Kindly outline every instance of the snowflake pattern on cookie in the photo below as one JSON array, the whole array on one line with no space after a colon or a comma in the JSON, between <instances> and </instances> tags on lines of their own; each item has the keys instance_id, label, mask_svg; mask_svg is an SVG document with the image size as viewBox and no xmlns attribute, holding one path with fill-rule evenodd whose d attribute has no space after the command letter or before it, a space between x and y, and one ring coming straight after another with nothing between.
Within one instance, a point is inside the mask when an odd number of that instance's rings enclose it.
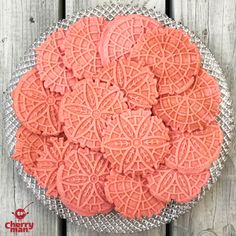
<instances>
[{"instance_id":1,"label":"snowflake pattern on cookie","mask_svg":"<svg viewBox=\"0 0 236 236\"><path fill-rule=\"evenodd\" d=\"M101 70L102 71L98 74L98 78L102 81L110 83L119 87L121 91L123 91L127 100L130 109L143 108L150 108L157 103L158 92L156 87L157 81L154 77L154 75L148 67L144 67L137 63L126 59L121 59L112 63L108 66Z\"/></svg>"},{"instance_id":2,"label":"snowflake pattern on cookie","mask_svg":"<svg viewBox=\"0 0 236 236\"><path fill-rule=\"evenodd\" d=\"M140 109L136 111L128 111L113 117L113 118L104 131L102 141L102 152L104 153L104 157L108 159L111 163L112 168L116 169L117 172L126 174L137 175L145 175L153 172L154 168L158 168L159 164L163 162L165 157L169 151L169 141L168 128L165 127L161 120L154 116L151 116L151 112Z\"/></svg>"},{"instance_id":3,"label":"snowflake pattern on cookie","mask_svg":"<svg viewBox=\"0 0 236 236\"><path fill-rule=\"evenodd\" d=\"M198 73L200 65L200 56L199 51L195 43L191 43L190 38L183 30L179 29L167 28L155 29L143 35L131 51L131 58L137 61L141 61L146 65L150 66L152 70L158 79L158 90L161 95L166 94L177 94L181 93L189 88L193 84L194 80L194 76Z\"/></svg>"},{"instance_id":4,"label":"snowflake pattern on cookie","mask_svg":"<svg viewBox=\"0 0 236 236\"><path fill-rule=\"evenodd\" d=\"M109 174L109 162L102 158L102 154L98 152L91 151L87 148L84 149L80 148L78 150L70 153L65 159L65 163L59 169L57 179L57 186L60 197L62 201L67 207L80 215L85 216L90 216L94 215L98 213L105 213L109 212L113 209L113 205L108 202L105 196L104 190L104 186L106 179Z\"/></svg>"},{"instance_id":5,"label":"snowflake pattern on cookie","mask_svg":"<svg viewBox=\"0 0 236 236\"><path fill-rule=\"evenodd\" d=\"M94 81L88 79L84 80L81 80L77 85L74 91L65 95L62 100L61 104L60 113L60 119L64 124L64 131L68 139L73 142L78 143L83 147L87 146L88 147L95 150L99 150L101 145L101 138L102 132L105 127L107 120L111 118L113 115L121 113L127 110L127 105L123 96L118 87L111 86L106 83L98 81L99 80Z\"/></svg>"},{"instance_id":6,"label":"snowflake pattern on cookie","mask_svg":"<svg viewBox=\"0 0 236 236\"><path fill-rule=\"evenodd\" d=\"M160 214L162 209L165 207L165 204L157 199L151 195L147 186L146 180L138 176L132 178L129 176L118 174L112 171L105 185L105 193L107 198L109 202L115 204L115 209L125 217L130 218L136 218L140 219L144 216L149 217Z\"/></svg>"},{"instance_id":7,"label":"snowflake pattern on cookie","mask_svg":"<svg viewBox=\"0 0 236 236\"><path fill-rule=\"evenodd\" d=\"M62 128L58 118L59 105L62 97L58 94L52 93L47 89L44 88L43 84L38 75L37 69L33 68L24 75L19 82L12 94L13 101L13 105L17 117L22 124L32 132L36 134L49 135L57 135L62 132Z\"/></svg>"},{"instance_id":8,"label":"snowflake pattern on cookie","mask_svg":"<svg viewBox=\"0 0 236 236\"><path fill-rule=\"evenodd\" d=\"M202 129L211 122L215 120L216 116L219 114L220 94L219 86L216 80L205 71L206 70L201 69L199 73L193 86L185 92L179 95L167 96L160 97L159 102L153 108L153 113L163 120L164 122L174 130L186 131L191 132L198 129Z\"/></svg>"}]
</instances>

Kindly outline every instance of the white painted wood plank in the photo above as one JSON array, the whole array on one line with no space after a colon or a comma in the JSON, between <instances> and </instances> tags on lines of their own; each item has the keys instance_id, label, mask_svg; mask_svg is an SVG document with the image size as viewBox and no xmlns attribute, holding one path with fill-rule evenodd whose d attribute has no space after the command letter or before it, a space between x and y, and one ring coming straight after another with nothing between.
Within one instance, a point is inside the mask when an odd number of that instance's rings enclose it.
<instances>
[{"instance_id":1,"label":"white painted wood plank","mask_svg":"<svg viewBox=\"0 0 236 236\"><path fill-rule=\"evenodd\" d=\"M11 73L14 71L16 64L20 62L20 58L24 52L30 45L47 27L58 19L58 0L44 1L46 0L25 0L21 1L15 0L10 0L6 1L0 1L0 102L2 105L3 97L3 91L5 91L7 84L11 77ZM28 190L15 171L12 160L8 159L3 149L3 135L1 131L0 136L1 144L0 169L0 214L1 218L0 225L0 235L17 235L9 232L5 229L5 222L11 221L15 221L14 217L11 213L18 208L22 208L33 201L34 203L28 208L29 214L26 216L25 221L35 223L34 230L26 235L39 236L43 235L58 236L58 223L57 216L51 213L39 202L35 198L32 193ZM2 126L2 106L0 106L0 126Z\"/></svg>"},{"instance_id":2,"label":"white painted wood plank","mask_svg":"<svg viewBox=\"0 0 236 236\"><path fill-rule=\"evenodd\" d=\"M173 1L174 5L172 6L173 18L181 22L199 35L202 40L206 43L222 66L229 83L233 98L235 111L236 111L236 67L235 69L236 59L235 49L236 41L236 33L235 29L236 23L236 1L217 0L213 1L209 0L182 0L178 1ZM236 141L234 139L231 152L231 157L228 161L221 177L219 181L200 203L189 213L179 218L175 223L173 231L174 236L220 236L225 236L236 235L236 149Z\"/></svg>"},{"instance_id":3,"label":"white painted wood plank","mask_svg":"<svg viewBox=\"0 0 236 236\"><path fill-rule=\"evenodd\" d=\"M66 0L66 15L69 15L81 9L86 9L90 7L94 7L99 4L102 4L110 1L104 0ZM72 236L76 235L81 236L104 236L108 234L102 233L97 233L90 230L82 229L77 226L70 223L68 223L67 226L67 236ZM139 1L134 1L135 4L140 4L141 6L144 2L147 8L154 8L159 11L164 13L165 11L165 0L147 0L149 1L141 0L137 0ZM165 226L164 226L157 229L146 232L131 234L134 236L164 236L165 234ZM110 234L108 235L114 236L129 235L127 234ZM129 3L132 1L126 0L122 0L118 2L125 3Z\"/></svg>"},{"instance_id":4,"label":"white painted wood plank","mask_svg":"<svg viewBox=\"0 0 236 236\"><path fill-rule=\"evenodd\" d=\"M115 3L119 2L124 4L126 3L130 4L132 1L134 5L138 5L137 4L141 6L144 5L148 8L154 8L159 11L165 13L165 0L119 0L115 1L109 0L66 0L66 15L72 14L80 9L86 9L90 7L94 7L99 4L107 3L111 2Z\"/></svg>"}]
</instances>

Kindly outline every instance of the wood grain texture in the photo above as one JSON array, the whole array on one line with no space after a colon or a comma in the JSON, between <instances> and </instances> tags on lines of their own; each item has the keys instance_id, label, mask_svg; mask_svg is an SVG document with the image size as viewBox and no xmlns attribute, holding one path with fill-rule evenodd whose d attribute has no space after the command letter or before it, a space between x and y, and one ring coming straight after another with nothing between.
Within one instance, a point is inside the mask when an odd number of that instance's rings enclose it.
<instances>
[{"instance_id":1,"label":"wood grain texture","mask_svg":"<svg viewBox=\"0 0 236 236\"><path fill-rule=\"evenodd\" d=\"M217 60L221 65L227 78L232 94L234 106L236 112L236 55L235 51L236 45L236 33L235 29L236 25L236 1L218 0L213 1L209 0L181 0L179 1L173 1L172 10L174 20L180 21L198 34L202 40L206 43L215 56ZM189 213L179 218L174 224L173 233L174 236L236 236L236 159L236 141L234 138L232 145L230 158L227 162L219 181L200 203Z\"/></svg>"},{"instance_id":2,"label":"wood grain texture","mask_svg":"<svg viewBox=\"0 0 236 236\"><path fill-rule=\"evenodd\" d=\"M94 7L99 4L107 3L111 2L112 3L121 3L125 4L126 3L130 4L131 2L135 5L137 5L137 4L141 6L144 5L148 8L153 8L161 12L165 13L165 0L116 0L118 1L110 0L66 0L66 15L69 15L73 13L78 11L80 9L86 9L90 7Z\"/></svg>"},{"instance_id":3,"label":"wood grain texture","mask_svg":"<svg viewBox=\"0 0 236 236\"><path fill-rule=\"evenodd\" d=\"M110 1L104 0L66 0L66 15L69 15L81 9L85 9L90 7L94 7L98 4L102 4ZM75 236L73 235L82 236L104 236L108 234L102 233L97 233L90 230L82 229L75 225L68 222L67 227L67 236ZM154 8L164 13L165 11L165 0L151 0L147 1L143 0L138 0L132 2L136 3L134 4L138 4L142 5L144 2L147 8ZM145 232L133 234L109 234L109 236L123 236L127 235L138 236L165 236L165 226L161 227L161 228L149 231L150 232ZM126 3L130 3L131 1L129 0L122 0L120 1L115 1L117 2Z\"/></svg>"},{"instance_id":4,"label":"wood grain texture","mask_svg":"<svg viewBox=\"0 0 236 236\"><path fill-rule=\"evenodd\" d=\"M0 3L0 103L3 104L3 91L5 91L7 84L11 77L11 75L24 52L33 42L49 25L58 20L58 4L57 0L46 1L44 0L25 0L21 1L15 0L11 0L5 1L1 0ZM18 208L22 208L32 201L35 202L28 209L29 213L24 220L31 222L34 222L35 226L32 232L26 234L28 235L39 236L43 235L48 236L58 236L57 222L58 222L56 215L49 212L41 203L36 200L31 191L27 189L25 185L18 175L17 175L13 166L13 161L7 157L3 147L3 132L1 128L0 138L1 142L0 150L1 152L0 161L0 177L1 181L0 194L0 201L1 205L0 214L0 235L24 235L22 234L10 233L4 228L5 222L15 220L12 212ZM2 106L0 106L0 124L2 124Z\"/></svg>"}]
</instances>

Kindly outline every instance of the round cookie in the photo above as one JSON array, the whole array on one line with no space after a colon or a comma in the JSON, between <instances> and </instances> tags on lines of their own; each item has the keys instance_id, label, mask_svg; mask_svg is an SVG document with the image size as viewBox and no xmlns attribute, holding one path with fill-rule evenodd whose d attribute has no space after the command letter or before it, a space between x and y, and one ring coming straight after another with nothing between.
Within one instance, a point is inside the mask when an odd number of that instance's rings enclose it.
<instances>
[{"instance_id":1,"label":"round cookie","mask_svg":"<svg viewBox=\"0 0 236 236\"><path fill-rule=\"evenodd\" d=\"M155 116L151 116L151 111L147 111L141 109L134 111L129 110L119 115L114 116L103 133L102 144L101 149L104 154L104 158L108 159L111 163L111 165L117 172L126 174L136 175L146 175L153 172L154 168L158 168L160 163L164 162L164 158L169 152L169 141L168 128L166 128L160 119Z\"/></svg>"},{"instance_id":2,"label":"round cookie","mask_svg":"<svg viewBox=\"0 0 236 236\"><path fill-rule=\"evenodd\" d=\"M91 151L87 148L85 149L79 148L78 150L70 153L65 159L64 165L60 166L57 177L57 186L61 201L71 210L77 213L82 216L91 216L95 215L99 213L108 213L113 209L113 205L108 202L105 196L104 189L104 185L107 177L109 173L109 162L102 158L102 154L98 152Z\"/></svg>"},{"instance_id":3,"label":"round cookie","mask_svg":"<svg viewBox=\"0 0 236 236\"><path fill-rule=\"evenodd\" d=\"M199 173L204 170L209 169L213 161L217 159L219 156L223 139L223 134L218 123L214 122L209 125L203 130L198 130L191 133L185 132L186 133L178 132L171 132L171 144L170 155L166 156L165 160L165 164L170 168L174 169L178 169L179 172L192 174L193 173Z\"/></svg>"},{"instance_id":4,"label":"round cookie","mask_svg":"<svg viewBox=\"0 0 236 236\"><path fill-rule=\"evenodd\" d=\"M56 178L58 170L60 166L64 165L64 160L73 150L77 150L78 149L78 145L71 143L67 140L66 140L62 137L51 137L49 140L47 145L44 145L43 151L39 151L39 157L36 162L35 168L33 170L38 184L42 187L47 189L46 191L46 195L50 197L57 197L58 193L56 185Z\"/></svg>"},{"instance_id":5,"label":"round cookie","mask_svg":"<svg viewBox=\"0 0 236 236\"><path fill-rule=\"evenodd\" d=\"M100 40L101 34L104 27L107 23L103 17L97 17L94 16L82 18L77 22L68 28L63 46L65 50L65 54L64 61L67 67L72 69L75 77L80 79L85 78L89 78L98 72L98 70L102 68L101 60L100 56L98 52L98 44Z\"/></svg>"},{"instance_id":6,"label":"round cookie","mask_svg":"<svg viewBox=\"0 0 236 236\"><path fill-rule=\"evenodd\" d=\"M163 120L164 122L174 130L179 130L183 132L191 132L198 129L204 129L210 122L214 121L216 117L219 113L220 97L220 92L218 82L212 77L203 69L201 69L197 77L193 86L183 93L178 95L166 96L160 97L159 102L153 108L153 113Z\"/></svg>"},{"instance_id":7,"label":"round cookie","mask_svg":"<svg viewBox=\"0 0 236 236\"><path fill-rule=\"evenodd\" d=\"M49 135L57 135L62 132L62 128L58 118L59 105L62 97L58 94L52 93L47 89L44 88L43 83L39 78L37 70L33 68L25 74L23 76L17 85L12 94L13 102L13 106L17 117L22 124L24 126L32 132L36 134Z\"/></svg>"},{"instance_id":8,"label":"round cookie","mask_svg":"<svg viewBox=\"0 0 236 236\"><path fill-rule=\"evenodd\" d=\"M151 194L159 200L164 202L168 202L174 199L176 202L183 203L190 201L196 197L200 192L202 187L207 183L210 176L209 170L206 170L197 174L183 174L174 169L170 169L165 166L161 166L156 172L151 175L147 176L148 185L147 185Z\"/></svg>"},{"instance_id":9,"label":"round cookie","mask_svg":"<svg viewBox=\"0 0 236 236\"><path fill-rule=\"evenodd\" d=\"M150 66L153 72L156 76L158 80L158 90L160 95L167 94L177 94L181 93L189 88L193 84L194 80L194 76L198 73L200 65L200 56L199 51L195 43L191 43L190 38L183 30L179 29L170 28L166 27L167 28L160 28L150 31L143 35L131 51L131 58L139 62L142 61L146 65Z\"/></svg>"},{"instance_id":10,"label":"round cookie","mask_svg":"<svg viewBox=\"0 0 236 236\"><path fill-rule=\"evenodd\" d=\"M45 88L49 88L53 92L58 92L62 94L66 92L71 91L77 80L73 75L72 71L66 68L63 62L63 57L62 59L64 53L61 48L60 48L63 42L65 37L65 33L64 29L58 29L58 31L54 32L47 37L46 41L41 44L36 50L36 65L39 72L40 79L45 82L44 83Z\"/></svg>"},{"instance_id":11,"label":"round cookie","mask_svg":"<svg viewBox=\"0 0 236 236\"><path fill-rule=\"evenodd\" d=\"M124 217L131 218L136 218L140 219L143 217L151 217L154 215L160 215L161 211L165 206L165 204L157 199L151 195L147 186L146 180L138 176L133 178L129 176L118 174L112 171L105 185L105 193L107 198L109 202L114 204L115 210L122 214Z\"/></svg>"},{"instance_id":12,"label":"round cookie","mask_svg":"<svg viewBox=\"0 0 236 236\"><path fill-rule=\"evenodd\" d=\"M102 81L110 83L110 84L118 86L120 90L124 92L128 104L130 109L143 108L150 108L157 103L158 92L156 87L157 81L154 77L154 75L148 67L144 67L140 64L123 58L113 62L103 69L102 69L98 75L98 78Z\"/></svg>"},{"instance_id":13,"label":"round cookie","mask_svg":"<svg viewBox=\"0 0 236 236\"><path fill-rule=\"evenodd\" d=\"M99 45L99 50L103 66L107 65L122 56L129 54L130 50L141 36L150 29L162 27L159 22L151 18L142 15L136 14L131 14L127 16L119 16L107 24L102 33L101 39Z\"/></svg>"},{"instance_id":14,"label":"round cookie","mask_svg":"<svg viewBox=\"0 0 236 236\"><path fill-rule=\"evenodd\" d=\"M123 96L123 94L118 87L108 85L107 83L101 82L97 80L94 81L87 79L79 81L73 92L66 94L63 98L61 103L60 112L60 119L64 125L64 130L65 134L70 141L77 143L79 143L81 147L88 147L95 150L100 150L101 142L101 138L102 132L105 127L107 120L111 118L113 115L121 113L127 110L127 105Z\"/></svg>"},{"instance_id":15,"label":"round cookie","mask_svg":"<svg viewBox=\"0 0 236 236\"><path fill-rule=\"evenodd\" d=\"M108 33L109 33L111 26L123 19L125 18L126 20L126 16L120 15L118 16L116 16L113 20L109 21L103 29L101 36L101 38L98 45L98 50L100 55L100 57L103 51L103 43L106 41L103 39L106 39ZM109 64L110 63L105 64L105 62L104 64L102 59L102 63L104 67L105 66Z\"/></svg>"},{"instance_id":16,"label":"round cookie","mask_svg":"<svg viewBox=\"0 0 236 236\"><path fill-rule=\"evenodd\" d=\"M39 157L38 152L43 150L43 146L46 144L48 139L46 137L32 133L26 128L22 126L17 130L16 137L16 142L15 151L12 157L13 159L21 162L23 166L25 171L29 174L33 175L33 169L35 166L36 162Z\"/></svg>"}]
</instances>

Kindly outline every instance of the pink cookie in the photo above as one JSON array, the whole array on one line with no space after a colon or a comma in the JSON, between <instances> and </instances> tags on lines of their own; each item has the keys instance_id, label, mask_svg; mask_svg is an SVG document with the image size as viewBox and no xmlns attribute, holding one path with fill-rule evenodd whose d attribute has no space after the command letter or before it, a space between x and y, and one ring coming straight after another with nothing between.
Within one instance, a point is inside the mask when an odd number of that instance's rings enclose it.
<instances>
[{"instance_id":1,"label":"pink cookie","mask_svg":"<svg viewBox=\"0 0 236 236\"><path fill-rule=\"evenodd\" d=\"M25 127L21 126L17 131L16 136L16 142L15 151L12 157L14 160L18 160L19 161L23 164L24 170L28 173L32 175L33 173L33 169L37 160L39 157L38 152L43 150L43 146L47 143L47 138L40 135L37 135L31 132L27 129Z\"/></svg>"},{"instance_id":2,"label":"pink cookie","mask_svg":"<svg viewBox=\"0 0 236 236\"><path fill-rule=\"evenodd\" d=\"M84 78L90 78L99 71L102 67L101 60L100 56L98 52L98 44L100 40L101 34L104 27L107 23L103 17L98 17L92 16L94 17L88 17L82 18L77 22L69 27L66 33L66 37L63 46L65 50L65 55L64 60L67 67L72 69L75 76L80 79Z\"/></svg>"},{"instance_id":3,"label":"pink cookie","mask_svg":"<svg viewBox=\"0 0 236 236\"><path fill-rule=\"evenodd\" d=\"M147 177L148 185L151 194L159 200L164 202L168 202L174 199L176 202L183 203L190 201L196 197L200 192L202 187L207 183L210 176L209 170L207 170L197 174L184 174L180 173L176 170L170 169L164 166L162 166L153 174Z\"/></svg>"},{"instance_id":4,"label":"pink cookie","mask_svg":"<svg viewBox=\"0 0 236 236\"><path fill-rule=\"evenodd\" d=\"M98 152L91 151L88 149L81 149L81 148L76 151L72 151L70 155L66 156L64 164L60 166L57 177L57 186L61 201L70 209L80 215L85 216L91 216L95 215L99 213L108 213L113 209L113 205L108 202L105 196L104 189L104 185L107 177L109 173L109 162L102 158L102 154Z\"/></svg>"},{"instance_id":5,"label":"pink cookie","mask_svg":"<svg viewBox=\"0 0 236 236\"><path fill-rule=\"evenodd\" d=\"M191 133L173 132L171 134L171 150L170 155L166 156L165 162L167 166L174 169L178 169L179 172L192 174L193 173L199 173L204 170L209 169L213 161L217 159L219 155L221 149L221 145L223 141L223 134L221 130L219 125L215 122L207 126L204 130L196 131Z\"/></svg>"},{"instance_id":6,"label":"pink cookie","mask_svg":"<svg viewBox=\"0 0 236 236\"><path fill-rule=\"evenodd\" d=\"M219 113L220 97L220 92L218 83L215 78L211 77L205 70L201 69L197 77L195 82L192 87L182 94L170 96L166 96L160 97L158 104L153 107L153 113L160 118L169 126L174 130L186 131L191 132L195 130L202 129L207 126L210 122L214 121L216 117Z\"/></svg>"},{"instance_id":7,"label":"pink cookie","mask_svg":"<svg viewBox=\"0 0 236 236\"><path fill-rule=\"evenodd\" d=\"M127 16L119 15L120 16L116 16L113 20L109 21L103 29L102 33L101 38L98 45L99 47L98 49L100 54L102 53L103 49L103 44L106 38L108 33L109 33L111 26L113 26L117 21L117 23L121 20L126 19ZM106 66L106 64L103 65Z\"/></svg>"},{"instance_id":8,"label":"pink cookie","mask_svg":"<svg viewBox=\"0 0 236 236\"><path fill-rule=\"evenodd\" d=\"M151 195L147 186L146 180L141 178L137 176L133 178L129 176L121 175L111 171L110 177L109 175L108 180L105 185L105 193L108 200L115 205L115 210L122 214L124 217L131 218L137 218L139 219L143 217L151 217L154 215L160 215L161 211L165 206L165 204L157 199Z\"/></svg>"},{"instance_id":9,"label":"pink cookie","mask_svg":"<svg viewBox=\"0 0 236 236\"><path fill-rule=\"evenodd\" d=\"M161 95L168 94L181 93L189 88L193 84L194 80L194 76L197 75L200 65L200 56L199 51L196 45L190 41L190 37L181 29L176 29L165 27L167 28L159 28L149 32L143 35L134 47L131 52L131 58L137 61L141 61L146 65L150 66L152 70L158 79L158 90Z\"/></svg>"},{"instance_id":10,"label":"pink cookie","mask_svg":"<svg viewBox=\"0 0 236 236\"><path fill-rule=\"evenodd\" d=\"M46 194L48 196L53 197L57 197L58 193L56 185L56 178L58 170L62 164L63 166L64 164L64 160L73 150L77 150L79 146L72 143L71 144L68 140L66 141L63 137L57 138L59 137L50 137L47 145L44 145L43 151L39 151L39 157L36 162L33 175L36 177L38 184L42 187L47 189Z\"/></svg>"},{"instance_id":11,"label":"pink cookie","mask_svg":"<svg viewBox=\"0 0 236 236\"><path fill-rule=\"evenodd\" d=\"M158 168L160 163L164 162L164 158L169 152L169 143L168 128L166 128L160 119L155 116L151 116L151 111L147 111L140 109L141 110L131 111L130 110L119 115L115 115L104 131L102 141L102 152L104 153L104 157L108 159L111 163L112 168L116 169L117 172L126 174L136 175L145 175L154 171L154 168Z\"/></svg>"},{"instance_id":12,"label":"pink cookie","mask_svg":"<svg viewBox=\"0 0 236 236\"><path fill-rule=\"evenodd\" d=\"M40 78L44 83L45 88L49 88L53 92L58 92L62 94L66 92L71 91L77 80L73 75L72 71L66 68L63 62L62 57L64 53L61 48L60 48L63 42L65 37L65 33L63 29L59 29L58 31L54 32L50 35L48 37L45 42L40 45L36 50L36 54L37 68L38 69Z\"/></svg>"},{"instance_id":13,"label":"pink cookie","mask_svg":"<svg viewBox=\"0 0 236 236\"><path fill-rule=\"evenodd\" d=\"M119 87L124 93L128 104L130 109L143 108L150 108L157 103L157 99L158 95L156 85L158 80L154 79L154 75L148 67L144 67L137 63L126 59L120 59L120 60L113 62L103 69L101 71L97 77L102 81L107 82L115 85Z\"/></svg>"},{"instance_id":14,"label":"pink cookie","mask_svg":"<svg viewBox=\"0 0 236 236\"><path fill-rule=\"evenodd\" d=\"M61 96L57 94L51 92L47 89L44 88L43 83L39 78L37 70L33 68L25 74L23 76L17 85L12 94L13 102L13 106L18 119L22 124L24 126L32 132L36 134L49 135L57 135L62 132L62 128L58 118L58 114L59 106L61 100Z\"/></svg>"},{"instance_id":15,"label":"pink cookie","mask_svg":"<svg viewBox=\"0 0 236 236\"><path fill-rule=\"evenodd\" d=\"M74 91L65 95L62 100L60 110L60 119L64 124L64 131L69 140L73 142L78 143L83 147L86 146L95 150L99 150L101 145L101 136L102 132L105 127L107 120L113 116L127 110L127 105L123 96L123 93L119 91L119 88L111 86L106 83L98 81L99 80L94 81L88 79L79 81Z\"/></svg>"},{"instance_id":16,"label":"pink cookie","mask_svg":"<svg viewBox=\"0 0 236 236\"><path fill-rule=\"evenodd\" d=\"M119 16L107 24L103 31L99 45L99 50L102 60L102 65L107 65L122 56L129 54L131 49L140 37L146 32L151 29L161 27L161 24L157 21L151 18L141 15L136 14L132 14L127 16Z\"/></svg>"}]
</instances>

